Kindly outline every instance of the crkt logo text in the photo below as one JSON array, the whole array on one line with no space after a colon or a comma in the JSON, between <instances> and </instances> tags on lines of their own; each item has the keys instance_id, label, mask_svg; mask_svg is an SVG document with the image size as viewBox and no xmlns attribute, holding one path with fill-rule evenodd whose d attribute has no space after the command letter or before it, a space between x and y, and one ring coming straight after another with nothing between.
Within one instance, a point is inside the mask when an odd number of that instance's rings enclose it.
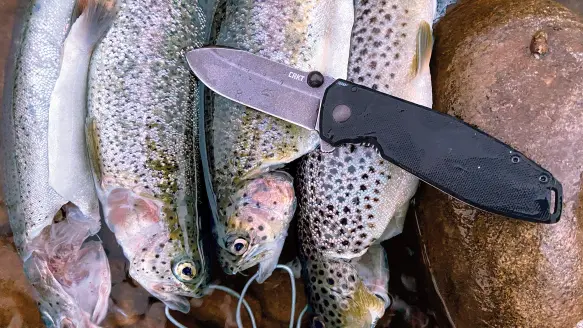
<instances>
[{"instance_id":1,"label":"crkt logo text","mask_svg":"<svg viewBox=\"0 0 583 328\"><path fill-rule=\"evenodd\" d=\"M295 80L302 81L303 81L303 80L305 76L303 76L294 72L290 72L287 76Z\"/></svg>"}]
</instances>

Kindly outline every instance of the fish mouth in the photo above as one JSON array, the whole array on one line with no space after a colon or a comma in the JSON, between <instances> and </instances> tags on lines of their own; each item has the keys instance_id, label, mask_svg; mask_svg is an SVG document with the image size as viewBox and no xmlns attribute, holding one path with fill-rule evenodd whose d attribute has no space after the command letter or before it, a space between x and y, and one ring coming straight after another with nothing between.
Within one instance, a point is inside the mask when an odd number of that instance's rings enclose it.
<instances>
[{"instance_id":1,"label":"fish mouth","mask_svg":"<svg viewBox=\"0 0 583 328\"><path fill-rule=\"evenodd\" d=\"M236 274L242 271L244 271L256 265L266 259L272 256L273 252L271 249L261 245L256 245L251 248L236 264L233 270L233 274Z\"/></svg>"},{"instance_id":2,"label":"fish mouth","mask_svg":"<svg viewBox=\"0 0 583 328\"><path fill-rule=\"evenodd\" d=\"M257 273L257 282L262 283L270 276L277 266L281 252L287 236L287 233L283 233L276 239L267 243L255 245L237 264L234 269L235 273L245 270L254 266L259 263L259 269Z\"/></svg>"}]
</instances>

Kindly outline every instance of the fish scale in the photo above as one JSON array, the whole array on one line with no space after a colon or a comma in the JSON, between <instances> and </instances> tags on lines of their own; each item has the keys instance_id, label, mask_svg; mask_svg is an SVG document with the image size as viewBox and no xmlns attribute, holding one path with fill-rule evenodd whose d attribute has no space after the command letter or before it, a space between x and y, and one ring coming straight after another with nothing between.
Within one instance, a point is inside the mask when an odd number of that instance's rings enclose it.
<instances>
[{"instance_id":1,"label":"fish scale","mask_svg":"<svg viewBox=\"0 0 583 328\"><path fill-rule=\"evenodd\" d=\"M330 152L314 151L300 161L296 177L298 201L298 237L300 241L299 253L306 290L315 321L326 327L372 327L383 314L389 301L388 290L383 280L384 272L372 272L369 270L384 270L387 265L382 256L376 256L373 267L369 268L372 262L364 257L374 248L376 253L384 251L377 245L401 232L410 200L416 192L419 179L382 158L371 145L343 145ZM397 0L361 0L355 2L355 16L348 69L348 80L431 108L431 81L427 65L430 49L425 48L434 14L435 2L431 0L401 1Z\"/></svg>"},{"instance_id":2,"label":"fish scale","mask_svg":"<svg viewBox=\"0 0 583 328\"><path fill-rule=\"evenodd\" d=\"M208 145L210 178L216 199L217 211L215 230L219 247L219 260L225 272L233 274L260 263L260 282L266 279L275 268L296 204L291 175L276 170L313 150L319 144L319 137L317 133L244 106L213 93L207 101L206 126ZM272 60L304 70L318 70L339 78L345 77L348 58L350 28L354 19L351 0L332 1L328 0L293 1L275 0L269 1L229 0L223 5L219 5L218 18L225 17L220 23L215 21L214 44L245 50ZM265 193L258 185L274 191Z\"/></svg>"},{"instance_id":3,"label":"fish scale","mask_svg":"<svg viewBox=\"0 0 583 328\"><path fill-rule=\"evenodd\" d=\"M201 184L197 159L199 155L197 126L198 114L197 80L190 72L184 56L186 51L203 45L209 26L200 7L194 2L120 0L118 17L108 33L94 53L90 74L88 101L89 114L88 137L100 201L103 207L106 223L114 233L130 263L130 275L146 289L172 309L188 312L190 305L185 297L199 297L203 294L208 278L207 265L202 246L200 224L197 209Z\"/></svg>"}]
</instances>

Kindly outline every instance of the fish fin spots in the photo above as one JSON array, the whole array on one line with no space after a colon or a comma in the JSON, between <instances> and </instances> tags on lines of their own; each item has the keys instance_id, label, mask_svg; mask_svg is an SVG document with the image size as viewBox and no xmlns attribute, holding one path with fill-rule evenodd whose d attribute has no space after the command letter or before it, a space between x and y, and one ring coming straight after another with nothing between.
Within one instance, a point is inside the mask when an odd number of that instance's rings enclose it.
<instances>
[{"instance_id":1,"label":"fish fin spots","mask_svg":"<svg viewBox=\"0 0 583 328\"><path fill-rule=\"evenodd\" d=\"M87 51L92 50L103 36L104 37L111 26L116 16L117 10L117 5L116 0L78 0L72 17L76 19L71 28L70 32L78 46ZM78 18L74 17L78 15Z\"/></svg>"},{"instance_id":2,"label":"fish fin spots","mask_svg":"<svg viewBox=\"0 0 583 328\"><path fill-rule=\"evenodd\" d=\"M429 70L429 65L432 53L433 47L433 39L432 30L430 25L427 21L422 21L420 25L417 33L416 42L416 51L412 61L411 68L411 73L414 78L421 75L425 70Z\"/></svg>"}]
</instances>

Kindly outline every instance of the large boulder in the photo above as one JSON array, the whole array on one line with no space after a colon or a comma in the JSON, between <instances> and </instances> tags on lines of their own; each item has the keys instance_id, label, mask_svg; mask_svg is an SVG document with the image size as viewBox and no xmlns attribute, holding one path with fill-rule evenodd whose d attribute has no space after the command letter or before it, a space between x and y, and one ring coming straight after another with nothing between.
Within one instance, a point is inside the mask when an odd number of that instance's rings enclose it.
<instances>
[{"instance_id":1,"label":"large boulder","mask_svg":"<svg viewBox=\"0 0 583 328\"><path fill-rule=\"evenodd\" d=\"M424 184L419 191L416 212L427 265L432 282L451 322L458 328L499 327L568 328L583 324L583 24L581 17L553 0L464 0L449 10L435 27L436 42L432 62L434 93L434 109L456 116L511 145L549 170L562 183L564 195L562 219L554 225L529 223L487 213L466 205Z\"/></svg>"}]
</instances>

